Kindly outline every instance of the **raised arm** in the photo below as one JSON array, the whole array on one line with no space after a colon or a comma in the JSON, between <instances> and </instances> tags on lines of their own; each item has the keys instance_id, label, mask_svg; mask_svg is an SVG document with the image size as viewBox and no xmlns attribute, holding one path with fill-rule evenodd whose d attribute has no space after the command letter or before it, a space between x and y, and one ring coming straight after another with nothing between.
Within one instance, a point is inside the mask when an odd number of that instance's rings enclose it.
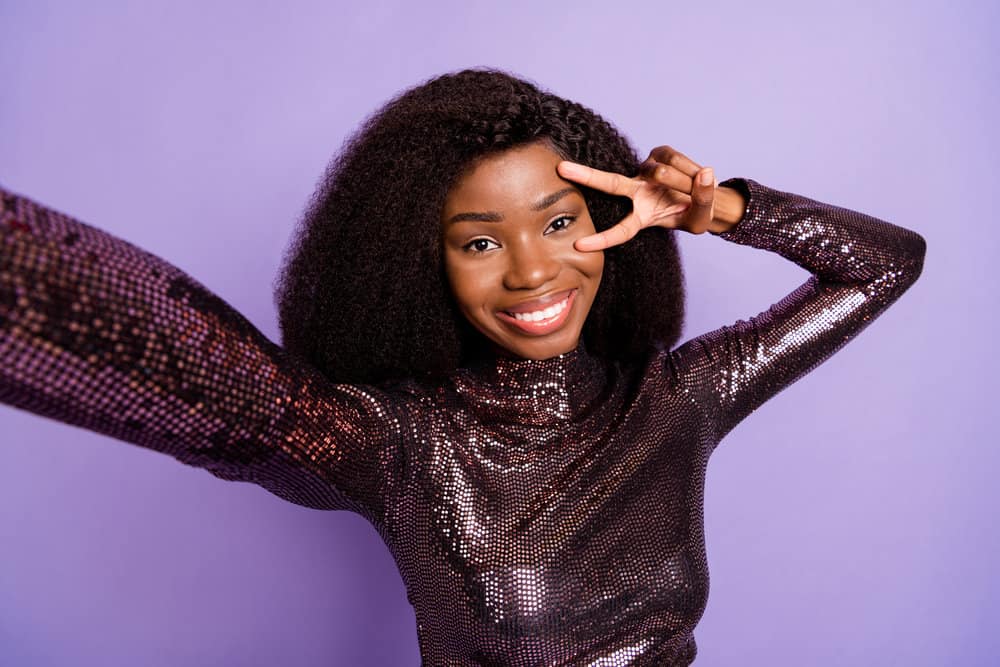
<instances>
[{"instance_id":1,"label":"raised arm","mask_svg":"<svg viewBox=\"0 0 1000 667\"><path fill-rule=\"evenodd\" d=\"M0 402L168 454L186 464L204 468L220 479L254 482L290 502L321 509L351 509L377 522L382 512L382 500L394 477L400 443L399 399L372 387L332 384L308 365L287 354L226 303L172 265L120 239L19 196L0 190Z\"/></svg>"},{"instance_id":2,"label":"raised arm","mask_svg":"<svg viewBox=\"0 0 1000 667\"><path fill-rule=\"evenodd\" d=\"M579 251L596 251L627 241L645 227L659 226L696 233L710 232L728 241L776 252L814 274L802 286L759 315L698 337L663 355L663 368L670 382L684 391L703 411L705 422L713 432L712 447L754 409L818 365L864 329L920 277L926 244L919 234L869 216L788 193L772 190L750 180L732 179L716 186L713 172L667 145L654 148L634 178L568 162L558 165L561 176L594 188L632 199L633 211L612 228L576 241Z\"/></svg>"},{"instance_id":3,"label":"raised arm","mask_svg":"<svg viewBox=\"0 0 1000 667\"><path fill-rule=\"evenodd\" d=\"M706 422L714 426L716 443L757 407L821 363L857 335L913 284L921 273L926 241L917 233L857 212L765 187L751 180L733 179L722 184L742 191L747 203L744 217L727 231L717 234L721 239L778 253L814 274L803 285L760 314L690 340L669 354L669 370L706 413Z\"/></svg>"}]
</instances>

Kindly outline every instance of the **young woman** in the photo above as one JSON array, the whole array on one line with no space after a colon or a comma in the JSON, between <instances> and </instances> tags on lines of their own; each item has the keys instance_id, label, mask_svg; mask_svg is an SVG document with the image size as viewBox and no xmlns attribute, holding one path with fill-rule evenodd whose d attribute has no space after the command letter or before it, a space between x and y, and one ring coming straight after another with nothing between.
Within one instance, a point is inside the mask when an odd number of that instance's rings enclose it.
<instances>
[{"instance_id":1,"label":"young woman","mask_svg":"<svg viewBox=\"0 0 1000 667\"><path fill-rule=\"evenodd\" d=\"M706 605L708 586L702 512L705 465L716 444L747 414L838 350L897 299L920 275L926 245L920 235L892 224L737 178L717 185L712 171L669 147L656 148L643 163L616 130L591 111L498 71L467 71L439 77L404 93L369 120L333 164L292 244L277 290L284 348L269 342L244 318L177 268L117 238L13 194L3 192L0 225L0 401L160 451L224 479L250 481L302 506L356 511L373 523L396 559L416 614L421 653L427 665L688 665L697 653L692 633ZM676 228L778 253L813 273L807 282L758 316L695 338L675 349L683 314L682 276L674 236Z\"/></svg>"}]
</instances>

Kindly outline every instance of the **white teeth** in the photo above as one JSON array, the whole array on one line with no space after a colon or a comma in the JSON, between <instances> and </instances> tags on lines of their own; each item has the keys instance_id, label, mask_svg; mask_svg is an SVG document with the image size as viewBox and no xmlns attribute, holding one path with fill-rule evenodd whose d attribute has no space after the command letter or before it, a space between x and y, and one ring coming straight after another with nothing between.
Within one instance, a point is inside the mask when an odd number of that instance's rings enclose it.
<instances>
[{"instance_id":1,"label":"white teeth","mask_svg":"<svg viewBox=\"0 0 1000 667\"><path fill-rule=\"evenodd\" d=\"M555 305L540 311L536 311L528 313L511 313L515 318L522 321L535 322L552 319L566 308L568 302L568 298Z\"/></svg>"}]
</instances>

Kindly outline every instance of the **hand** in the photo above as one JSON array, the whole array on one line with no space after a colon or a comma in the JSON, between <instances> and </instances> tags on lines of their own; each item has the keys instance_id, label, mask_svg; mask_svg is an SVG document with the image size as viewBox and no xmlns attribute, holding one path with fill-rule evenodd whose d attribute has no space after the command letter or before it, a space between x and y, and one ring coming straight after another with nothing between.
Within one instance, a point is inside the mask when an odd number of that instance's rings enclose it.
<instances>
[{"instance_id":1,"label":"hand","mask_svg":"<svg viewBox=\"0 0 1000 667\"><path fill-rule=\"evenodd\" d=\"M641 166L639 175L631 178L618 174L595 169L565 160L558 165L559 174L564 178L606 193L629 197L633 203L633 211L612 228L576 241L575 248L580 251L595 251L621 244L630 239L643 228L655 225L700 234L706 231L724 231L741 218L745 204L741 195L733 189L721 194L727 214L716 220L716 210L719 199L713 169L702 167L683 154L667 146L661 146L652 150L646 161Z\"/></svg>"}]
</instances>

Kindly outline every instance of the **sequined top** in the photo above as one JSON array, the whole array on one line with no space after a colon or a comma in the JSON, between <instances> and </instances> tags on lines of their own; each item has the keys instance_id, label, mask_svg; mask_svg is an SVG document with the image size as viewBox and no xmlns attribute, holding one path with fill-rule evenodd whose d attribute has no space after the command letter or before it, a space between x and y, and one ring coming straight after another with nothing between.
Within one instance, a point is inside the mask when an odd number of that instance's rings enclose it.
<instances>
[{"instance_id":1,"label":"sequined top","mask_svg":"<svg viewBox=\"0 0 1000 667\"><path fill-rule=\"evenodd\" d=\"M735 178L727 183L748 196L746 215L720 238L778 253L813 273L803 285L760 314L627 364L609 364L583 347L544 361L503 358L462 369L442 383L371 386L335 384L270 341L230 306L172 265L128 243L21 197L0 191L0 401L167 454L223 479L253 482L288 500L308 507L357 511L375 526L396 560L415 612L422 658L425 665L689 665L697 654L692 632L705 609L709 585L703 529L703 488L708 457L722 438L750 412L834 353L895 301L921 273L926 242L919 234L871 217Z\"/></svg>"}]
</instances>

